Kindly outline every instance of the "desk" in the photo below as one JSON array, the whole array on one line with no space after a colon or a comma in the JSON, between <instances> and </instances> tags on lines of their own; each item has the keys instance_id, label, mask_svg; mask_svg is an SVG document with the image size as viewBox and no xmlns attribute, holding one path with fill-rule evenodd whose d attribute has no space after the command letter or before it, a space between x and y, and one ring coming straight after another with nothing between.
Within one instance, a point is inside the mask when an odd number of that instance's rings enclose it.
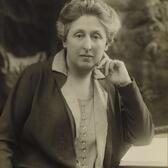
<instances>
[{"instance_id":1,"label":"desk","mask_svg":"<svg viewBox=\"0 0 168 168\"><path fill-rule=\"evenodd\" d=\"M153 139L150 145L145 146L141 146L131 147L126 154L122 159L120 165L122 167L130 167L134 168L143 167L164 167L168 168L168 134L159 134L161 135L156 135Z\"/></svg>"}]
</instances>

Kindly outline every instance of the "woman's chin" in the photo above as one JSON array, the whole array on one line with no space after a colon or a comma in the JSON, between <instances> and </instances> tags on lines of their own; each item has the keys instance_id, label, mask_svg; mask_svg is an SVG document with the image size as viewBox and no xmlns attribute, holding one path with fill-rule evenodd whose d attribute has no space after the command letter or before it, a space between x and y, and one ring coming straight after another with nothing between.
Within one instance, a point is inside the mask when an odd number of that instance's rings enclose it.
<instances>
[{"instance_id":1,"label":"woman's chin","mask_svg":"<svg viewBox=\"0 0 168 168\"><path fill-rule=\"evenodd\" d=\"M93 65L85 64L86 65L82 65L78 66L77 71L81 74L87 74L91 72L94 68L94 66Z\"/></svg>"},{"instance_id":2,"label":"woman's chin","mask_svg":"<svg viewBox=\"0 0 168 168\"><path fill-rule=\"evenodd\" d=\"M94 65L87 64L82 66L81 65L81 69L83 69L83 71L92 71L94 67Z\"/></svg>"}]
</instances>

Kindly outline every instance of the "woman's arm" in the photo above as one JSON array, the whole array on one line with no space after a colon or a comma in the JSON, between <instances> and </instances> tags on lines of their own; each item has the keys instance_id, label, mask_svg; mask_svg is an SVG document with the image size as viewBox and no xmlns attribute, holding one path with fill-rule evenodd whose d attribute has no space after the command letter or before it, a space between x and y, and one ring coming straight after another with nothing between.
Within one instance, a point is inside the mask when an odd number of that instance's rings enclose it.
<instances>
[{"instance_id":1,"label":"woman's arm","mask_svg":"<svg viewBox=\"0 0 168 168\"><path fill-rule=\"evenodd\" d=\"M130 143L137 145L141 145L148 144L151 140L153 136L154 129L151 115L145 103L144 102L138 87L135 82L135 81L131 79L127 70L125 66L124 62L123 62L119 60L113 60L108 57L106 53L104 53L104 55L102 59L99 63L97 68L101 70L109 81L113 84L117 86L121 99L122 105L122 113L121 111L122 116L124 135L124 139Z\"/></svg>"},{"instance_id":2,"label":"woman's arm","mask_svg":"<svg viewBox=\"0 0 168 168\"><path fill-rule=\"evenodd\" d=\"M133 80L130 84L124 87L119 87L119 93L121 97L122 105L122 111L121 111L123 119L123 127L124 133L123 131L125 141L135 145L145 145L150 143L153 137L154 133L154 127L151 114L150 113L142 97L138 87L135 81Z\"/></svg>"}]
</instances>

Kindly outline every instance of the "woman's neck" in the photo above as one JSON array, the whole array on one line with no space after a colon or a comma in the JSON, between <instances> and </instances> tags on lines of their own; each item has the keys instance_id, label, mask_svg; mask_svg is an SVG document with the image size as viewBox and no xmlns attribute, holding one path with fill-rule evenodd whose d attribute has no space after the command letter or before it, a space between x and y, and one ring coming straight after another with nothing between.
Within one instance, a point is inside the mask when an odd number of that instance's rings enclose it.
<instances>
[{"instance_id":1,"label":"woman's neck","mask_svg":"<svg viewBox=\"0 0 168 168\"><path fill-rule=\"evenodd\" d=\"M88 74L82 75L80 76L79 74L75 73L73 73L69 72L67 81L71 86L75 93L77 97L78 98L82 99L86 99L92 97L93 95L93 89L92 76L92 72L86 73Z\"/></svg>"}]
</instances>

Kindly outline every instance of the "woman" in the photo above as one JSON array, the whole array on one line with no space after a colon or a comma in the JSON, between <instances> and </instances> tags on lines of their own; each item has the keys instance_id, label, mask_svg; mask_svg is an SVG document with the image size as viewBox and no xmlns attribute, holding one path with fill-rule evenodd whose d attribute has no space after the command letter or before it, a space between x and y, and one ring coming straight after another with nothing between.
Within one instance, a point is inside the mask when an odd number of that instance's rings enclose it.
<instances>
[{"instance_id":1,"label":"woman","mask_svg":"<svg viewBox=\"0 0 168 168\"><path fill-rule=\"evenodd\" d=\"M115 11L103 2L96 0L94 3L82 1L74 0L64 6L61 12L57 23L58 35L62 38L64 49L59 52L53 59L32 65L24 71L17 83L7 102L6 106L0 120L0 167L11 168L14 164L15 167L38 168L68 168L72 167L105 168L110 168L118 165L121 158L130 145L144 145L150 143L153 133L153 123L149 112L141 96L135 81L131 79L122 61L110 59L105 52L111 44L120 26L119 20Z\"/></svg>"}]
</instances>

